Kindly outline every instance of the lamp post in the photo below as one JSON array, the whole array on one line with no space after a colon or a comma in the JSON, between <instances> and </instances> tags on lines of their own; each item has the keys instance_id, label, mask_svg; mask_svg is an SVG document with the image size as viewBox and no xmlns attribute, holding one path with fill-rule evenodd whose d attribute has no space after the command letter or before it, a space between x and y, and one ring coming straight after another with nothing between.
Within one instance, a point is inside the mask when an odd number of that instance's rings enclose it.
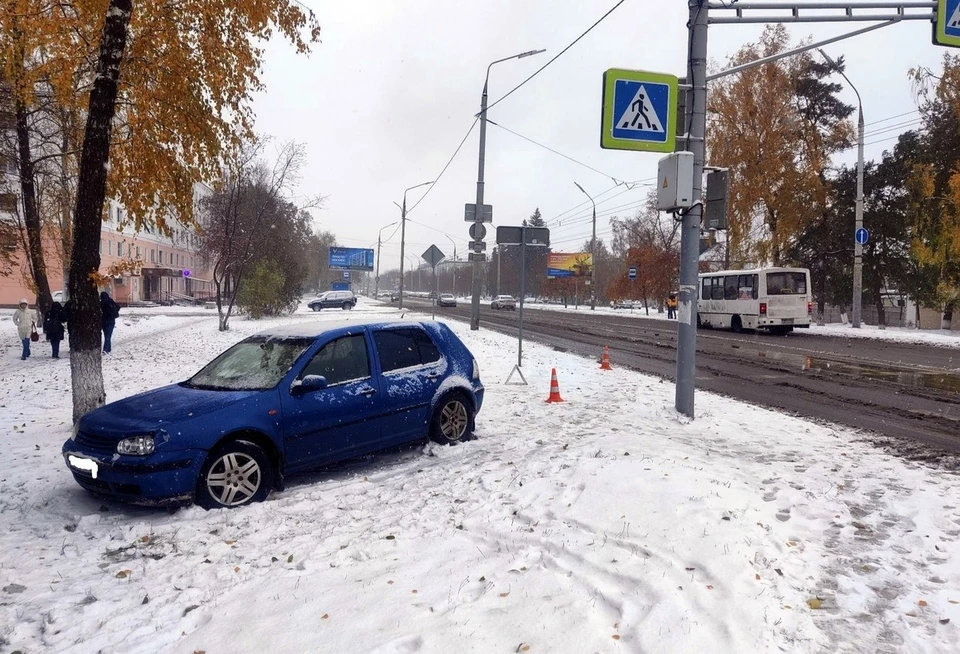
<instances>
[{"instance_id":1,"label":"lamp post","mask_svg":"<svg viewBox=\"0 0 960 654\"><path fill-rule=\"evenodd\" d=\"M478 176L476 198L476 209L475 222L479 224L483 222L482 210L484 194L484 175L487 103L488 95L488 85L490 70L495 64L514 59L519 59L545 52L545 49L529 51L494 61L489 64L486 73L481 99L481 106L479 115L480 127L480 136L478 162ZM478 330L480 319L481 264L482 251L478 248L483 242L482 238L477 238L472 242L476 247L472 248L473 271L471 311L471 330Z\"/></svg>"},{"instance_id":2,"label":"lamp post","mask_svg":"<svg viewBox=\"0 0 960 654\"><path fill-rule=\"evenodd\" d=\"M456 264L457 256L457 247L455 242L452 237L446 236L453 246L453 260L454 264L453 273L453 294L456 298L456 278L457 262Z\"/></svg>"},{"instance_id":3,"label":"lamp post","mask_svg":"<svg viewBox=\"0 0 960 654\"><path fill-rule=\"evenodd\" d=\"M382 231L392 226L397 224L397 220L381 228L378 233L377 250L376 270L375 275L375 291L374 296L375 298L379 297L379 273L380 255Z\"/></svg>"},{"instance_id":4,"label":"lamp post","mask_svg":"<svg viewBox=\"0 0 960 654\"><path fill-rule=\"evenodd\" d=\"M575 186L590 199L593 206L592 219L592 228L591 251L592 262L591 271L591 310L595 310L596 303L595 290L595 277L594 272L596 268L596 207L594 199L576 182L574 182Z\"/></svg>"},{"instance_id":5,"label":"lamp post","mask_svg":"<svg viewBox=\"0 0 960 654\"><path fill-rule=\"evenodd\" d=\"M404 262L405 241L406 205L406 193L411 190L434 183L429 181L405 189L403 197L403 205L398 205L401 209L401 240L400 263L399 309L403 309Z\"/></svg>"},{"instance_id":6,"label":"lamp post","mask_svg":"<svg viewBox=\"0 0 960 654\"><path fill-rule=\"evenodd\" d=\"M834 60L819 48L820 53L829 64L833 66L853 90L858 100L858 150L857 173L857 187L855 217L855 236L863 226L863 217L864 199L863 195L864 121L861 96L856 88ZM853 275L852 327L857 328L861 327L862 275L862 244L855 238L854 266Z\"/></svg>"}]
</instances>

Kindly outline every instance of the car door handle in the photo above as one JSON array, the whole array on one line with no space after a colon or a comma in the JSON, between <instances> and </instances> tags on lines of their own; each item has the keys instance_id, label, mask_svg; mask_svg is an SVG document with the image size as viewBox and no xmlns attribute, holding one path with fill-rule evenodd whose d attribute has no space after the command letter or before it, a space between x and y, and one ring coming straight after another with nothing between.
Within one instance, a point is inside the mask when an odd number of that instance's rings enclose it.
<instances>
[{"instance_id":1,"label":"car door handle","mask_svg":"<svg viewBox=\"0 0 960 654\"><path fill-rule=\"evenodd\" d=\"M426 375L427 379L432 381L437 379L441 377L443 375L439 372L433 372Z\"/></svg>"},{"instance_id":2,"label":"car door handle","mask_svg":"<svg viewBox=\"0 0 960 654\"><path fill-rule=\"evenodd\" d=\"M374 387L367 386L359 390L359 393L369 397L370 396L374 395L377 391Z\"/></svg>"}]
</instances>

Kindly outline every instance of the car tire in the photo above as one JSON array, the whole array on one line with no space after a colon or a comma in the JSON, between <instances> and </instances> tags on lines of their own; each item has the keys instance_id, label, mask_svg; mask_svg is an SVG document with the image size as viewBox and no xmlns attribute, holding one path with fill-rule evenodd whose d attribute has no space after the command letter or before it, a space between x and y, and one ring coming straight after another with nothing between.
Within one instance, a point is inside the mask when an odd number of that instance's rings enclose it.
<instances>
[{"instance_id":1,"label":"car tire","mask_svg":"<svg viewBox=\"0 0 960 654\"><path fill-rule=\"evenodd\" d=\"M474 426L474 417L471 404L463 393L455 392L444 396L437 405L430 423L430 438L436 442L443 444L454 444L469 439L473 432Z\"/></svg>"},{"instance_id":2,"label":"car tire","mask_svg":"<svg viewBox=\"0 0 960 654\"><path fill-rule=\"evenodd\" d=\"M314 311L316 312L321 310L319 309L322 308L318 305L311 305L310 308Z\"/></svg>"},{"instance_id":3,"label":"car tire","mask_svg":"<svg viewBox=\"0 0 960 654\"><path fill-rule=\"evenodd\" d=\"M274 472L268 457L262 448L254 443L243 440L237 440L218 446L209 454L201 470L197 486L197 503L206 509L221 508L235 508L264 500L272 489L274 480Z\"/></svg>"},{"instance_id":4,"label":"car tire","mask_svg":"<svg viewBox=\"0 0 960 654\"><path fill-rule=\"evenodd\" d=\"M354 307L353 306L350 302L344 302L342 306L343 311L344 310L350 310Z\"/></svg>"}]
</instances>

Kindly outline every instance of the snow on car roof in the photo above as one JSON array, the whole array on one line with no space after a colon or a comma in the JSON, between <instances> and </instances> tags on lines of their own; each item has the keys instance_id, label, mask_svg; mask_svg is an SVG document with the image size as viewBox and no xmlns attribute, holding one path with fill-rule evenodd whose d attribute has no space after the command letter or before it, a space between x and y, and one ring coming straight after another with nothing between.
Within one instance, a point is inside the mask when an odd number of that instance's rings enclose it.
<instances>
[{"instance_id":1,"label":"snow on car roof","mask_svg":"<svg viewBox=\"0 0 960 654\"><path fill-rule=\"evenodd\" d=\"M431 321L410 320L400 321L395 318L388 321L381 319L368 319L361 318L357 319L319 320L309 320L289 325L275 327L258 332L255 336L300 337L316 337L324 333L343 329L367 327L392 327L400 325L418 324Z\"/></svg>"}]
</instances>

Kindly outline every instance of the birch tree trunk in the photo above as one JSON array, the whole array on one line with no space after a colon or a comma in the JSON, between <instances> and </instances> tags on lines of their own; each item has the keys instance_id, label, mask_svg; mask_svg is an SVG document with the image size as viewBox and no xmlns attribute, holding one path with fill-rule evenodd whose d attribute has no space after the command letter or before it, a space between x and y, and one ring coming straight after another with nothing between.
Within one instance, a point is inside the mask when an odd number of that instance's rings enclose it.
<instances>
[{"instance_id":1,"label":"birch tree trunk","mask_svg":"<svg viewBox=\"0 0 960 654\"><path fill-rule=\"evenodd\" d=\"M90 98L80 163L77 198L73 227L74 242L70 265L69 295L72 303L70 346L73 400L73 419L76 423L82 416L103 404L105 399L102 371L101 344L101 315L96 278L100 265L99 245L103 207L105 199L112 123L115 114L119 75L127 40L133 0L110 0L102 32L96 74Z\"/></svg>"}]
</instances>

